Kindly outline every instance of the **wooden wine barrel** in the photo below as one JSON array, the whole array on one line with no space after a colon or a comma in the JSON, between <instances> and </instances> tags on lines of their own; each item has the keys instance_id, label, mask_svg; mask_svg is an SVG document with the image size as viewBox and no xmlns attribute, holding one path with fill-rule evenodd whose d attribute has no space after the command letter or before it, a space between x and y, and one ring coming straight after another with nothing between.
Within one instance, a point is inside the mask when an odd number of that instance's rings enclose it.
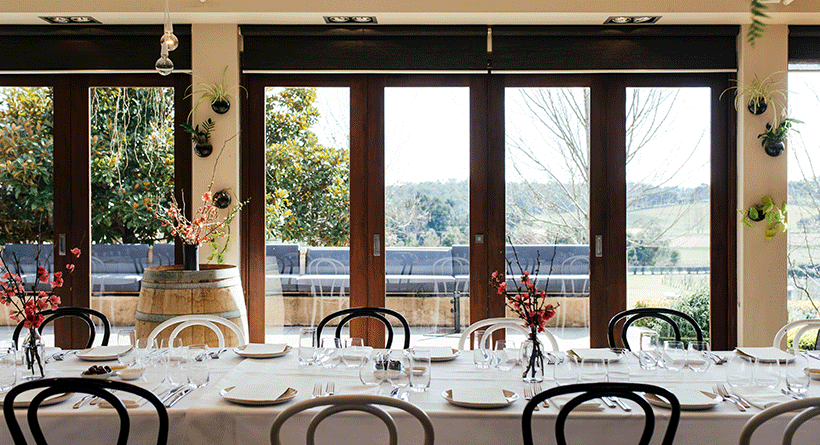
<instances>
[{"instance_id":1,"label":"wooden wine barrel","mask_svg":"<svg viewBox=\"0 0 820 445\"><path fill-rule=\"evenodd\" d=\"M155 327L167 320L180 315L199 314L220 316L237 324L244 332L245 338L248 339L248 324L246 307L238 267L231 265L200 265L200 271L183 270L181 265L147 267L144 272L136 314L136 329L138 338L146 338ZM213 347L218 345L217 335L205 326L193 326L185 329L179 334L185 345L196 344L207 344ZM239 343L236 335L228 328L220 326L225 337L226 346L235 346ZM157 337L158 341L169 336L174 327L163 330Z\"/></svg>"}]
</instances>

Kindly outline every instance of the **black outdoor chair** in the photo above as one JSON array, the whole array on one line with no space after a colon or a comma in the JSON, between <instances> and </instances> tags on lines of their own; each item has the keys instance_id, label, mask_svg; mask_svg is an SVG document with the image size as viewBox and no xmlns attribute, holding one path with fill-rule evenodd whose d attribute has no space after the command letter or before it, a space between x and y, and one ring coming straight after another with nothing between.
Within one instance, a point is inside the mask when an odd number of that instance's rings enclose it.
<instances>
[{"instance_id":1,"label":"black outdoor chair","mask_svg":"<svg viewBox=\"0 0 820 445\"><path fill-rule=\"evenodd\" d=\"M317 345L321 338L321 333L324 327L333 319L337 317L344 316L338 325L335 331L335 338L340 338L343 326L352 319L361 317L374 318L380 321L387 327L388 334L385 348L391 348L394 335L392 326L384 315L389 315L399 320L403 326L404 332L404 349L410 348L410 329L407 320L399 313L391 309L376 307L358 307L345 309L335 312L325 317L319 324L316 329L316 337Z\"/></svg>"},{"instance_id":2,"label":"black outdoor chair","mask_svg":"<svg viewBox=\"0 0 820 445\"><path fill-rule=\"evenodd\" d=\"M90 316L96 317L101 321L103 329L103 335L101 345L107 346L109 341L111 329L110 323L107 317L100 312L89 308L73 307L62 307L52 310L47 310L40 312L45 318L39 329L40 334L47 324L56 319L64 317L74 317L85 321L89 328L89 337L87 343L86 348L91 348L96 337L96 327ZM23 328L23 322L19 322L13 333L12 339L15 345L18 345L18 340Z\"/></svg>"},{"instance_id":3,"label":"black outdoor chair","mask_svg":"<svg viewBox=\"0 0 820 445\"><path fill-rule=\"evenodd\" d=\"M131 393L141 397L154 406L158 415L159 425L156 445L163 445L167 444L169 429L169 418L165 407L157 396L147 389L121 381L88 379L82 378L51 378L21 383L10 390L5 396L3 404L3 410L8 429L15 445L27 445L26 439L16 417L14 405L15 398L25 391L40 388L45 388L34 397L28 406L27 417L29 428L36 444L45 445L46 443L37 415L38 410L45 399L54 396L67 393L77 392L97 396L111 404L118 414L120 419L120 427L117 444L123 445L127 443L130 427L130 421L127 410L119 398L110 391L118 391ZM95 438L90 436L88 441L95 442Z\"/></svg>"},{"instance_id":4,"label":"black outdoor chair","mask_svg":"<svg viewBox=\"0 0 820 445\"><path fill-rule=\"evenodd\" d=\"M564 405L560 410L556 418L555 431L557 445L566 445L565 424L570 412L584 402L602 397L617 397L633 401L641 407L645 414L645 425L638 445L648 445L654 432L655 426L655 420L653 410L648 402L635 392L643 392L657 395L668 401L671 409L669 423L663 438L662 445L672 445L679 422L681 409L679 401L670 391L654 385L635 383L586 383L554 387L533 396L524 409L522 417L522 428L524 445L533 445L532 422L533 411L538 404L549 398L565 394L580 393Z\"/></svg>"},{"instance_id":5,"label":"black outdoor chair","mask_svg":"<svg viewBox=\"0 0 820 445\"><path fill-rule=\"evenodd\" d=\"M681 318L693 326L698 341L703 341L703 334L701 329L697 322L690 316L682 312L676 310L665 308L644 307L627 310L617 314L609 321L608 328L608 338L609 346L613 348L618 346L615 339L615 331L616 325L621 319L625 319L624 323L621 329L621 337L624 348L631 350L627 340L627 331L628 327L638 320L645 318L655 318L663 320L670 324L673 330L675 336L675 340L681 340L681 335L679 326L669 315Z\"/></svg>"}]
</instances>

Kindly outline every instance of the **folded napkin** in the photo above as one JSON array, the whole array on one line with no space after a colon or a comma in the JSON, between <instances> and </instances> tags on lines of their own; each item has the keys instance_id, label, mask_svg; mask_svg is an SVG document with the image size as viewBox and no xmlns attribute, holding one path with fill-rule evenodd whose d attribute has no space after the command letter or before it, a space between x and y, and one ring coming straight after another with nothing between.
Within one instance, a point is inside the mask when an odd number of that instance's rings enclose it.
<instances>
[{"instance_id":1,"label":"folded napkin","mask_svg":"<svg viewBox=\"0 0 820 445\"><path fill-rule=\"evenodd\" d=\"M768 407L791 401L794 399L767 387L754 386L752 387L738 387L732 388L732 392L738 396L743 398L750 404L760 409L764 409Z\"/></svg>"},{"instance_id":2,"label":"folded napkin","mask_svg":"<svg viewBox=\"0 0 820 445\"><path fill-rule=\"evenodd\" d=\"M789 362L793 360L793 356L777 348L771 347L737 347L736 352L743 357L748 358L756 358L764 362Z\"/></svg>"},{"instance_id":3,"label":"folded napkin","mask_svg":"<svg viewBox=\"0 0 820 445\"><path fill-rule=\"evenodd\" d=\"M507 403L507 400L502 389L498 388L491 388L481 387L479 388L455 388L451 390L451 397L453 401L464 403L487 404L496 404Z\"/></svg>"},{"instance_id":4,"label":"folded napkin","mask_svg":"<svg viewBox=\"0 0 820 445\"><path fill-rule=\"evenodd\" d=\"M260 402L277 400L287 392L290 388L286 385L279 385L273 384L269 381L255 380L249 380L238 384L231 390L227 393L226 398L244 401L255 402Z\"/></svg>"},{"instance_id":5,"label":"folded napkin","mask_svg":"<svg viewBox=\"0 0 820 445\"><path fill-rule=\"evenodd\" d=\"M135 394L123 391L114 391L113 394L118 397L125 407L128 409L136 408L142 405L146 400L140 396ZM162 384L139 382L136 383L132 382L128 382L130 383L148 390L156 394L161 393ZM96 405L101 408L113 408L113 405L102 399Z\"/></svg>"},{"instance_id":6,"label":"folded napkin","mask_svg":"<svg viewBox=\"0 0 820 445\"><path fill-rule=\"evenodd\" d=\"M435 347L417 347L416 349L430 350L430 357L433 358L452 357L454 353L453 348L449 347L442 347L439 346Z\"/></svg>"},{"instance_id":7,"label":"folded napkin","mask_svg":"<svg viewBox=\"0 0 820 445\"><path fill-rule=\"evenodd\" d=\"M572 354L580 360L602 362L612 360L618 360L620 356L605 348L588 349L576 348L567 351L568 354Z\"/></svg>"},{"instance_id":8,"label":"folded napkin","mask_svg":"<svg viewBox=\"0 0 820 445\"><path fill-rule=\"evenodd\" d=\"M80 357L102 357L115 356L131 350L134 346L123 345L125 346L99 346L89 349L78 352L77 355Z\"/></svg>"},{"instance_id":9,"label":"folded napkin","mask_svg":"<svg viewBox=\"0 0 820 445\"><path fill-rule=\"evenodd\" d=\"M275 354L284 352L287 346L286 344L267 344L249 343L243 348L238 348L243 352L247 354Z\"/></svg>"},{"instance_id":10,"label":"folded napkin","mask_svg":"<svg viewBox=\"0 0 820 445\"><path fill-rule=\"evenodd\" d=\"M24 405L26 406L31 403L34 397L42 391L42 389L33 389L24 392L18 395L15 399L15 406L20 405ZM59 394L46 398L42 403L42 405L48 405L50 401L61 397L65 394ZM8 391L0 393L0 403L4 399L5 395Z\"/></svg>"},{"instance_id":11,"label":"folded napkin","mask_svg":"<svg viewBox=\"0 0 820 445\"><path fill-rule=\"evenodd\" d=\"M587 401L576 407L573 411L603 411L605 407L601 403L599 399L594 399ZM553 403L560 409L564 407L567 403L580 394L564 394L566 395L557 396L550 398L549 401Z\"/></svg>"}]
</instances>

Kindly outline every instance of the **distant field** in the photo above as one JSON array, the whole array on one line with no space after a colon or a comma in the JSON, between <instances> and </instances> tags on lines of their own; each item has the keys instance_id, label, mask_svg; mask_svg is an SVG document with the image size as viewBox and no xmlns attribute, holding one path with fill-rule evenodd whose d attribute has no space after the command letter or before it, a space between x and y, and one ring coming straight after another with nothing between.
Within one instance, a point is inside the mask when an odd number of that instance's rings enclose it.
<instances>
[{"instance_id":1,"label":"distant field","mask_svg":"<svg viewBox=\"0 0 820 445\"><path fill-rule=\"evenodd\" d=\"M709 274L697 275L627 275L627 308L634 307L636 301L643 300L654 300L668 298L674 295L687 292L691 289L697 287L703 283L708 283L709 278Z\"/></svg>"}]
</instances>

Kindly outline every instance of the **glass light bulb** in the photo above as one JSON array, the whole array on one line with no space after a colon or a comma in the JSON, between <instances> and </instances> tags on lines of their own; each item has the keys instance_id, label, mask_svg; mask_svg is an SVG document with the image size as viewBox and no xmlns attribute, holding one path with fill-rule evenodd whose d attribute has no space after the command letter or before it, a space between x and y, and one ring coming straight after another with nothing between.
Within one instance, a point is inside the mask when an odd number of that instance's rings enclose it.
<instances>
[{"instance_id":1,"label":"glass light bulb","mask_svg":"<svg viewBox=\"0 0 820 445\"><path fill-rule=\"evenodd\" d=\"M155 67L159 74L165 76L169 75L173 71L174 67L173 62L169 59L167 55L162 55L155 64Z\"/></svg>"},{"instance_id":2,"label":"glass light bulb","mask_svg":"<svg viewBox=\"0 0 820 445\"><path fill-rule=\"evenodd\" d=\"M179 42L177 37L170 31L165 31L163 35L162 35L159 43L167 45L168 51L174 51L178 46Z\"/></svg>"}]
</instances>

